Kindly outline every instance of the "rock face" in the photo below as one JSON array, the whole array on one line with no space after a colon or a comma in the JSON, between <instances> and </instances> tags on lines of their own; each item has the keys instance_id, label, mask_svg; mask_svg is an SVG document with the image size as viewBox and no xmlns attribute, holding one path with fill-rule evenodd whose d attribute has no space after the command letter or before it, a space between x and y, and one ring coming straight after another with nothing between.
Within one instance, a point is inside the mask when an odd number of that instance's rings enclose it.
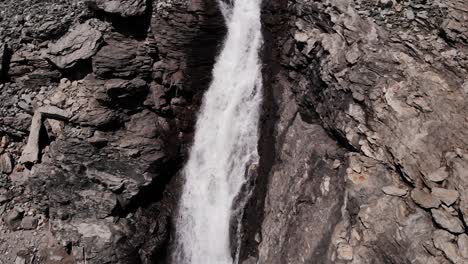
<instances>
[{"instance_id":1,"label":"rock face","mask_svg":"<svg viewBox=\"0 0 468 264\"><path fill-rule=\"evenodd\" d=\"M231 240L240 242L239 263L355 263L468 263L468 118L468 11L465 0L435 1L352 0L342 1L264 0L262 20L265 40L263 51L264 99L259 146L260 160L255 179L251 179L252 196L244 210L241 233ZM224 20L215 0L144 0L30 1L5 0L0 3L0 243L0 263L144 263L165 263L170 247L174 213L183 180L178 172L186 158L202 93L210 82L212 66L225 33Z\"/></svg>"},{"instance_id":2,"label":"rock face","mask_svg":"<svg viewBox=\"0 0 468 264\"><path fill-rule=\"evenodd\" d=\"M65 69L73 67L78 61L88 59L92 57L97 52L102 36L101 30L104 30L103 26L99 27L99 21L88 20L84 23L78 25L55 43L51 44L47 52L49 58L58 68Z\"/></svg>"},{"instance_id":3,"label":"rock face","mask_svg":"<svg viewBox=\"0 0 468 264\"><path fill-rule=\"evenodd\" d=\"M267 61L277 62L270 78L271 86L275 91L290 90L295 98L294 102L284 100L283 93L277 92L274 96L277 107L270 116L279 116L273 132L276 141L274 162L268 174L262 223L256 230L258 239L246 244L245 263L311 263L467 263L467 259L461 256L465 246L457 246L457 235L465 232L464 210L466 203L457 197L468 190L466 154L468 147L466 130L467 70L466 22L468 11L463 1L452 1L442 4L436 1L278 1L265 2L264 20L267 36L275 43L265 55ZM336 143L337 153L331 150L319 155L322 164L330 164L333 159L340 160L341 167L337 171L319 170L312 154L302 157L303 148L312 153L322 148L319 144L331 146L326 137ZM286 115L283 109L290 104L297 108L297 114L308 126L296 127L294 122L281 122ZM302 133L315 125L323 127L328 134L307 139ZM335 190L331 200L316 188ZM331 215L327 212L333 208L341 208ZM302 210L304 204L310 204L310 210ZM289 173L279 174L278 167ZM301 173L302 166L311 170ZM328 221L319 221L322 216ZM308 181L315 182L309 187Z\"/></svg>"},{"instance_id":4,"label":"rock face","mask_svg":"<svg viewBox=\"0 0 468 264\"><path fill-rule=\"evenodd\" d=\"M157 54L150 54L155 51L150 49L155 47L152 47L124 37L116 34L106 39L106 46L102 47L93 59L93 67L96 75L103 78L131 78L138 77L146 79L150 77L153 61L151 57Z\"/></svg>"},{"instance_id":5,"label":"rock face","mask_svg":"<svg viewBox=\"0 0 468 264\"><path fill-rule=\"evenodd\" d=\"M2 41L2 75L0 89L0 209L3 217L0 223L0 263L164 263L171 232L170 222L177 200L180 183L177 173L183 161L193 130L195 112L198 108L202 92L209 83L211 67L225 32L222 16L214 1L188 4L183 1L78 1L71 6L68 1L40 2L23 2L15 14L16 1L1 2L0 34ZM60 26L53 14L70 12L63 20L68 22ZM34 26L32 14L41 16L44 20ZM202 49L196 43L200 36L205 36ZM193 80L185 78L191 75L204 77Z\"/></svg>"}]
</instances>

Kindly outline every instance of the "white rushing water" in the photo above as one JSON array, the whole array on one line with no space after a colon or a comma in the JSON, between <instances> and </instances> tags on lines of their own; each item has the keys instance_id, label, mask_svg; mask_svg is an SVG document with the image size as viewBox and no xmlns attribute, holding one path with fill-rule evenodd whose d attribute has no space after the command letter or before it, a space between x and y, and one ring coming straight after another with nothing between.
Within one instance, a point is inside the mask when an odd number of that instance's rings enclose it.
<instances>
[{"instance_id":1,"label":"white rushing water","mask_svg":"<svg viewBox=\"0 0 468 264\"><path fill-rule=\"evenodd\" d=\"M234 261L231 256L229 233L230 220L232 213L233 200L238 194L246 179L246 173L250 165L258 163L257 145L262 84L259 50L262 44L260 13L261 0L230 0L231 4L220 3L227 25L228 33L222 50L213 69L213 81L205 95L198 117L194 139L188 161L183 171L186 180L176 223L176 244L172 262L178 264L232 264Z\"/></svg>"}]
</instances>

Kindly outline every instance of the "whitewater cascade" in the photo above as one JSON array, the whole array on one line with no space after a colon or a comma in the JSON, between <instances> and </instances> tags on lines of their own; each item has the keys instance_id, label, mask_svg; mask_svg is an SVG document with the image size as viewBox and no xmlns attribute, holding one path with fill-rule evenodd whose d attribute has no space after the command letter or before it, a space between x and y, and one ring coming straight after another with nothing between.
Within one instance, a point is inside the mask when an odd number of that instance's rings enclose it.
<instances>
[{"instance_id":1,"label":"whitewater cascade","mask_svg":"<svg viewBox=\"0 0 468 264\"><path fill-rule=\"evenodd\" d=\"M240 191L246 179L247 171L258 162L257 144L262 87L261 68L259 53L262 42L261 23L260 18L261 0L236 0L219 3L227 24L228 32L223 48L214 66L212 83L204 96L197 122L193 145L190 152L188 161L183 171L186 180L176 223L176 243L172 259L173 264L231 264L235 261L231 256L229 232L230 220L232 213L233 201Z\"/></svg>"}]
</instances>

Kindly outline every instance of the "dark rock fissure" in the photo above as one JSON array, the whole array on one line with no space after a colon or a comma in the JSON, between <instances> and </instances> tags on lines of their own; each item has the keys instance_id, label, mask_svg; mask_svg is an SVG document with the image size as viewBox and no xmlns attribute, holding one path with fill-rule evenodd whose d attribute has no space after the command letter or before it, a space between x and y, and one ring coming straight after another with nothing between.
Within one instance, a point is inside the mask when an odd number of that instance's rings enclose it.
<instances>
[{"instance_id":1,"label":"dark rock fissure","mask_svg":"<svg viewBox=\"0 0 468 264\"><path fill-rule=\"evenodd\" d=\"M10 63L13 52L11 48L6 44L0 43L0 51L2 53L0 56L0 83L2 83L8 81L9 79L8 73L10 68ZM3 46L2 48L1 46L2 44Z\"/></svg>"},{"instance_id":2,"label":"dark rock fissure","mask_svg":"<svg viewBox=\"0 0 468 264\"><path fill-rule=\"evenodd\" d=\"M88 7L92 10L90 16L100 19L100 20L110 22L115 30L121 34L128 37L134 38L138 40L144 40L147 36L149 28L151 24L151 20L153 12L153 0L145 0L146 8L145 13L137 16L127 17L122 17L117 14L108 13L105 11L100 9L95 6L95 2L91 1L87 1Z\"/></svg>"}]
</instances>

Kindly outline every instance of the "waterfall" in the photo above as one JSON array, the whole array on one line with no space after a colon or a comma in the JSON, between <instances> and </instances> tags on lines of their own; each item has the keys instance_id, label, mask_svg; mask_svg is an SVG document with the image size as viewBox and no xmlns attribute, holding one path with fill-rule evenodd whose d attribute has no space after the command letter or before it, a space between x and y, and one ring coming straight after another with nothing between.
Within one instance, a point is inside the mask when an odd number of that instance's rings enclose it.
<instances>
[{"instance_id":1,"label":"waterfall","mask_svg":"<svg viewBox=\"0 0 468 264\"><path fill-rule=\"evenodd\" d=\"M212 83L204 96L197 122L193 145L190 151L189 158L183 170L185 181L176 222L176 240L172 260L173 264L231 264L235 261L231 256L229 232L234 200L240 191L250 168L257 164L259 159L257 151L260 104L262 96L261 64L259 56L259 50L262 44L261 22L260 18L261 0L231 0L220 4L228 29L226 40L214 66Z\"/></svg>"}]
</instances>

